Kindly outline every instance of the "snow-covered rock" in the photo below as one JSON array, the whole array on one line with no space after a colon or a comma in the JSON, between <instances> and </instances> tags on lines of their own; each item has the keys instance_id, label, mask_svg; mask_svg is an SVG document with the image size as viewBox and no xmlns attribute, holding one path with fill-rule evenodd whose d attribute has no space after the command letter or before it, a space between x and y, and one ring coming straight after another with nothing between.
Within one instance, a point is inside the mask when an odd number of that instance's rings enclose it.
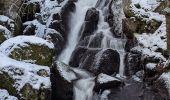
<instances>
[{"instance_id":1,"label":"snow-covered rock","mask_svg":"<svg viewBox=\"0 0 170 100\"><path fill-rule=\"evenodd\" d=\"M70 66L67 65L61 62L58 62L58 61L54 63L52 68L51 69L51 77L52 93L52 99L63 100L72 100L73 98L73 83L72 81L76 79L77 79L76 75Z\"/></svg>"},{"instance_id":2,"label":"snow-covered rock","mask_svg":"<svg viewBox=\"0 0 170 100\"><path fill-rule=\"evenodd\" d=\"M96 78L96 83L94 89L96 92L103 91L109 89L117 88L124 83L120 81L122 80L120 80L114 77L101 73L102 74L99 74Z\"/></svg>"},{"instance_id":3,"label":"snow-covered rock","mask_svg":"<svg viewBox=\"0 0 170 100\"><path fill-rule=\"evenodd\" d=\"M41 98L45 98L49 96L48 93L50 93L51 84L50 79L50 69L46 66L41 66L33 64L17 61L12 59L8 57L2 53L0 53L0 78L1 80L0 85L0 89L4 89L8 90L9 94L19 97L26 98L34 98L32 99ZM39 95L40 94L42 95Z\"/></svg>"},{"instance_id":4,"label":"snow-covered rock","mask_svg":"<svg viewBox=\"0 0 170 100\"><path fill-rule=\"evenodd\" d=\"M0 44L4 42L6 40L12 37L12 33L5 27L0 25Z\"/></svg>"},{"instance_id":5,"label":"snow-covered rock","mask_svg":"<svg viewBox=\"0 0 170 100\"><path fill-rule=\"evenodd\" d=\"M1 52L10 57L19 61L21 61L33 63L41 65L45 65L50 67L52 63L52 61L54 54L54 46L52 42L50 41L45 40L41 38L33 36L16 36L18 37L11 38L7 40L3 43L0 46L0 52Z\"/></svg>"}]
</instances>

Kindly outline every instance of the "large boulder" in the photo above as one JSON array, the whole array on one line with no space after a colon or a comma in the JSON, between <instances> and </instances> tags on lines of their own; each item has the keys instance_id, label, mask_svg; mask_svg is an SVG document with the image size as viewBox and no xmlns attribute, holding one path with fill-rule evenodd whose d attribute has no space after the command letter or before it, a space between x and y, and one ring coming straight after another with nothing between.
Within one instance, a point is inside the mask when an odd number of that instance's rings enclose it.
<instances>
[{"instance_id":1,"label":"large boulder","mask_svg":"<svg viewBox=\"0 0 170 100\"><path fill-rule=\"evenodd\" d=\"M118 73L119 69L120 61L119 53L115 50L109 49L103 49L105 50L90 48L78 47L73 53L72 57L71 58L70 65L75 67L79 67L87 70L97 75L101 73L109 74L110 75L116 73Z\"/></svg>"},{"instance_id":2,"label":"large boulder","mask_svg":"<svg viewBox=\"0 0 170 100\"><path fill-rule=\"evenodd\" d=\"M73 100L73 85L72 81L76 79L76 76L72 69L72 68L65 64L61 62L55 62L53 65L52 69L51 67L51 75L50 79L51 78L52 97L51 99L54 100Z\"/></svg>"},{"instance_id":3,"label":"large boulder","mask_svg":"<svg viewBox=\"0 0 170 100\"><path fill-rule=\"evenodd\" d=\"M50 100L51 94L50 96L51 92L50 85L51 87L50 78L50 69L46 66L41 66L33 64L22 62L17 61L12 59L1 53L0 52L0 56L2 60L0 62L1 63L0 68L0 78L1 80L0 85L0 89L6 89L10 95L16 96L18 99L22 99L26 100L31 98L31 100L39 100L37 99L44 100Z\"/></svg>"},{"instance_id":4,"label":"large boulder","mask_svg":"<svg viewBox=\"0 0 170 100\"><path fill-rule=\"evenodd\" d=\"M48 40L52 41L53 45L54 43L55 51L55 55L58 56L61 52L64 47L65 41L61 34L55 30L53 29L47 28L49 29L46 29L44 38L46 38Z\"/></svg>"},{"instance_id":5,"label":"large boulder","mask_svg":"<svg viewBox=\"0 0 170 100\"><path fill-rule=\"evenodd\" d=\"M99 10L98 12L95 8L92 8L88 9L86 14L85 17L85 21L82 27L81 34L81 39L83 39L87 36L94 34L93 33L97 28L98 23L99 19Z\"/></svg>"},{"instance_id":6,"label":"large boulder","mask_svg":"<svg viewBox=\"0 0 170 100\"><path fill-rule=\"evenodd\" d=\"M125 68L125 73L128 77L129 76L133 75L140 70L142 70L143 69L141 65L141 60L142 54L138 53L127 53L125 60L126 67Z\"/></svg>"},{"instance_id":7,"label":"large boulder","mask_svg":"<svg viewBox=\"0 0 170 100\"><path fill-rule=\"evenodd\" d=\"M16 36L18 37L11 38L5 41L0 47L0 51L5 54L11 58L15 59L19 61L29 62L32 63L40 65L51 66L54 54L54 44L49 41L33 36Z\"/></svg>"},{"instance_id":8,"label":"large boulder","mask_svg":"<svg viewBox=\"0 0 170 100\"><path fill-rule=\"evenodd\" d=\"M104 92L102 91L115 88L119 88L117 87L121 86L122 82L118 79L107 75L102 73L100 74L96 77L96 83L94 89L96 92Z\"/></svg>"}]
</instances>

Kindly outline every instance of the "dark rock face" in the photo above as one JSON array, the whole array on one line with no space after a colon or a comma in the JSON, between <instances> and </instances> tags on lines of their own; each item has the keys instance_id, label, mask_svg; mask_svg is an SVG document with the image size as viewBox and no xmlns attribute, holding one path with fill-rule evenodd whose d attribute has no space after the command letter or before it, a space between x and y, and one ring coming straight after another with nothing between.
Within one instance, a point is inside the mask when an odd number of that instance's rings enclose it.
<instances>
[{"instance_id":1,"label":"dark rock face","mask_svg":"<svg viewBox=\"0 0 170 100\"><path fill-rule=\"evenodd\" d=\"M25 27L23 33L23 35L35 35L35 32L36 26L35 26L32 24L31 24L27 26L22 26Z\"/></svg>"},{"instance_id":2,"label":"dark rock face","mask_svg":"<svg viewBox=\"0 0 170 100\"><path fill-rule=\"evenodd\" d=\"M51 75L50 77L51 81L51 85L52 91L51 100L73 100L73 84L69 82L65 79L64 78L61 74L62 73L58 70L57 66L58 67L60 66L56 63L54 63L53 67L51 69Z\"/></svg>"},{"instance_id":3,"label":"dark rock face","mask_svg":"<svg viewBox=\"0 0 170 100\"><path fill-rule=\"evenodd\" d=\"M97 34L96 34L90 38L88 46L91 48L101 48L102 41L104 37L103 33L99 33Z\"/></svg>"},{"instance_id":4,"label":"dark rock face","mask_svg":"<svg viewBox=\"0 0 170 100\"><path fill-rule=\"evenodd\" d=\"M24 22L29 21L33 21L31 20L35 19L35 14L40 12L40 6L39 2L30 3L32 2L28 3L24 3L22 7L23 14L22 12L21 15L21 20Z\"/></svg>"},{"instance_id":5,"label":"dark rock face","mask_svg":"<svg viewBox=\"0 0 170 100\"><path fill-rule=\"evenodd\" d=\"M53 45L54 43L55 49L55 55L59 55L61 52L61 51L64 47L65 42L64 39L60 33L53 29L47 29L46 32L46 34L44 38L48 39L48 40L52 41Z\"/></svg>"},{"instance_id":6,"label":"dark rock face","mask_svg":"<svg viewBox=\"0 0 170 100\"><path fill-rule=\"evenodd\" d=\"M168 98L167 94L163 94L166 92L157 92L152 88L148 89L150 88L146 88L146 86L141 83L137 82L135 83L134 83L130 85L126 86L120 90L121 89L114 90L116 89L112 89L111 92L111 94L109 94L108 100L125 100L125 98L128 98L128 100L168 100Z\"/></svg>"},{"instance_id":7,"label":"dark rock face","mask_svg":"<svg viewBox=\"0 0 170 100\"><path fill-rule=\"evenodd\" d=\"M96 61L96 66L99 66L99 72L101 73L105 73L109 75L113 74L114 73L118 73L120 64L120 57L118 52L114 50L110 49L107 49L103 51L100 57L100 53L99 56L96 58L101 57L99 61L99 65Z\"/></svg>"},{"instance_id":8,"label":"dark rock face","mask_svg":"<svg viewBox=\"0 0 170 100\"><path fill-rule=\"evenodd\" d=\"M95 84L94 91L98 93L100 92L104 92L102 91L109 89L117 88L122 85L124 85L122 84L124 83L119 80L113 77L103 74L99 74L96 78L95 81L96 83Z\"/></svg>"},{"instance_id":9,"label":"dark rock face","mask_svg":"<svg viewBox=\"0 0 170 100\"><path fill-rule=\"evenodd\" d=\"M119 69L120 61L119 53L117 51L110 49L103 50L99 49L93 49L78 47L73 53L70 63L71 66L78 67L85 69L97 75L101 73L104 73L110 75L116 73L118 73Z\"/></svg>"},{"instance_id":10,"label":"dark rock face","mask_svg":"<svg viewBox=\"0 0 170 100\"><path fill-rule=\"evenodd\" d=\"M127 41L125 45L125 49L127 52L131 52L129 51L134 47L138 45L137 43L139 42L137 40L134 36L133 38L127 39Z\"/></svg>"},{"instance_id":11,"label":"dark rock face","mask_svg":"<svg viewBox=\"0 0 170 100\"><path fill-rule=\"evenodd\" d=\"M125 61L126 64L125 69L125 73L128 77L130 74L130 76L134 74L138 71L142 69L143 69L141 65L141 56L143 55L139 54L128 53L126 56Z\"/></svg>"},{"instance_id":12,"label":"dark rock face","mask_svg":"<svg viewBox=\"0 0 170 100\"><path fill-rule=\"evenodd\" d=\"M95 58L95 55L102 49L91 49L84 47L79 47L81 46L77 47L74 51L70 60L69 65L75 67L82 67L86 65L87 66L93 65L92 64ZM86 62L88 63L85 63Z\"/></svg>"},{"instance_id":13,"label":"dark rock face","mask_svg":"<svg viewBox=\"0 0 170 100\"><path fill-rule=\"evenodd\" d=\"M82 25L82 30L80 39L82 40L83 39L87 36L94 34L93 33L97 28L97 26L99 18L99 10L98 12L95 8L92 8L88 9L88 10L85 16L85 21L83 27Z\"/></svg>"},{"instance_id":14,"label":"dark rock face","mask_svg":"<svg viewBox=\"0 0 170 100\"><path fill-rule=\"evenodd\" d=\"M73 11L74 13L75 7L74 1L75 2L74 0L69 0L62 8L60 13L53 14L53 19L51 23L50 24L49 28L55 29L56 31L60 32L60 33L66 41L67 39L68 34L66 33L68 33L70 29L68 23L70 19L70 15Z\"/></svg>"}]
</instances>

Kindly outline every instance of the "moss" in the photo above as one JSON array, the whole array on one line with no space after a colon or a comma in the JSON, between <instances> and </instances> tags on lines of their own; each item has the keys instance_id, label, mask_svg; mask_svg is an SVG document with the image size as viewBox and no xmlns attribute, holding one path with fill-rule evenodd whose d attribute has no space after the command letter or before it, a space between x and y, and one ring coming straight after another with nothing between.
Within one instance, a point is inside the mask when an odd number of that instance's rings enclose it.
<instances>
[{"instance_id":1,"label":"moss","mask_svg":"<svg viewBox=\"0 0 170 100\"><path fill-rule=\"evenodd\" d=\"M4 42L6 39L6 37L5 37L3 32L0 32L0 44Z\"/></svg>"},{"instance_id":2,"label":"moss","mask_svg":"<svg viewBox=\"0 0 170 100\"><path fill-rule=\"evenodd\" d=\"M31 60L35 61L35 64L47 66L51 66L54 54L54 53L53 49L48 48L47 46L41 45L41 46L33 44L28 44L29 46L24 47L16 48L12 51L10 57L17 60L21 61L26 60Z\"/></svg>"},{"instance_id":3,"label":"moss","mask_svg":"<svg viewBox=\"0 0 170 100\"><path fill-rule=\"evenodd\" d=\"M17 96L17 91L15 87L12 85L14 85L14 81L7 73L3 73L1 74L0 72L0 89L4 89L8 90L9 94L12 95Z\"/></svg>"},{"instance_id":4,"label":"moss","mask_svg":"<svg viewBox=\"0 0 170 100\"><path fill-rule=\"evenodd\" d=\"M22 99L27 100L51 100L49 99L51 95L50 94L50 89L44 89L40 88L40 90L33 89L31 85L29 84L27 84L22 88L21 92L22 96Z\"/></svg>"}]
</instances>

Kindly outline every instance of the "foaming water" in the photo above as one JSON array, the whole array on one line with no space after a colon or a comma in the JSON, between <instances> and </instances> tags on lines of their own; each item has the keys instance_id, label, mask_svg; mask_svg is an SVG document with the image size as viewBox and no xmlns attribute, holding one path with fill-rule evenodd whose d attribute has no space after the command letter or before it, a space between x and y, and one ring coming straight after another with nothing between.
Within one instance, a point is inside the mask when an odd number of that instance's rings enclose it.
<instances>
[{"instance_id":1,"label":"foaming water","mask_svg":"<svg viewBox=\"0 0 170 100\"><path fill-rule=\"evenodd\" d=\"M79 1L75 3L76 5L76 10L75 12L71 14L70 19L69 25L70 27L70 31L68 37L68 39L66 47L63 51L59 57L59 59L58 60L63 62L67 64L68 64L69 61L72 53L76 46L77 45L79 33L81 29L82 24L84 23L85 15L88 9L89 8L94 7L97 1L98 0L77 0Z\"/></svg>"}]
</instances>

